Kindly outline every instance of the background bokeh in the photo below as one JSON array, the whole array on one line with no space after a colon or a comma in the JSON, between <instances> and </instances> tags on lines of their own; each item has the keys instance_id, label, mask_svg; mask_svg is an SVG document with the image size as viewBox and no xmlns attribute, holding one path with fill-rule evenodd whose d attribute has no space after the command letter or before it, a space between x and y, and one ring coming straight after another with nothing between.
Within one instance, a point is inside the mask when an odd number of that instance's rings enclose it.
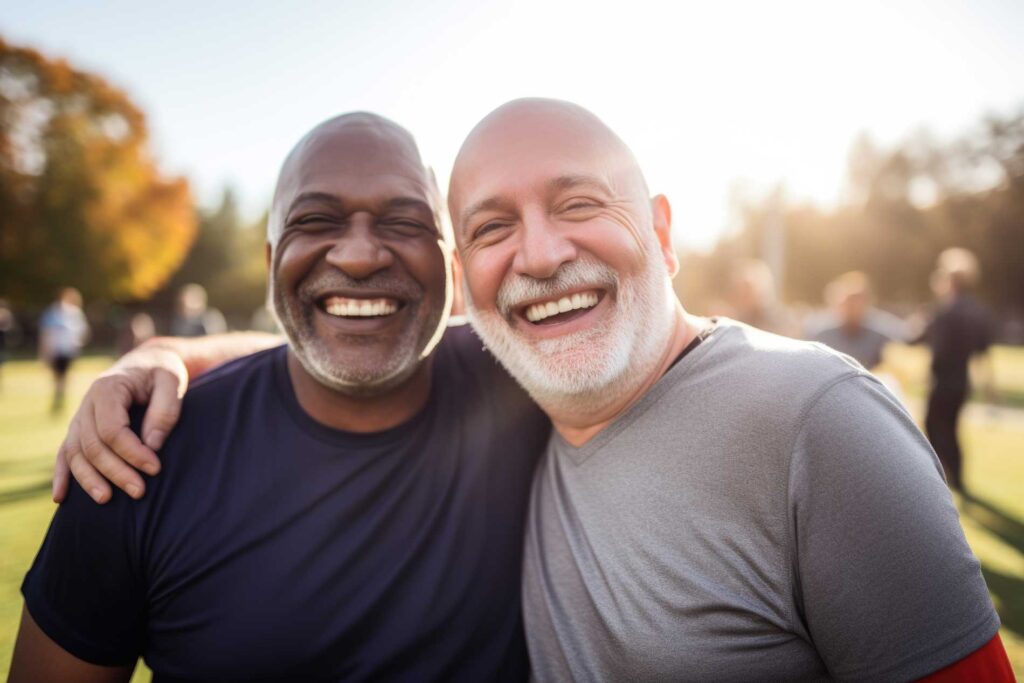
<instances>
[{"instance_id":1,"label":"background bokeh","mask_svg":"<svg viewBox=\"0 0 1024 683\"><path fill-rule=\"evenodd\" d=\"M957 499L969 538L984 567L1017 672L1024 672L1024 330L1024 4L1009 0L850 3L778 2L661 3L639 0L604 9L587 2L330 2L268 3L80 3L49 0L11 5L0 14L0 296L13 315L0 319L9 358L0 375L0 670L5 672L20 604L17 588L53 510L48 495L49 468L69 413L49 414L49 376L34 357L39 316L60 286L79 288L93 332L87 359L72 370L71 402L110 359L139 340L131 321L146 312L156 333L169 333L177 293L188 283L200 283L232 329L266 328L263 229L274 177L287 150L311 125L340 112L371 109L412 129L443 187L462 137L480 117L509 98L534 95L572 99L601 115L634 148L652 189L670 198L682 271L674 284L682 301L692 312L739 314L736 269L756 261L770 276L760 295L778 331L801 337L823 311L825 284L845 271L861 270L872 280L875 304L913 325L927 318L934 303L929 279L938 253L950 246L968 247L982 268L977 294L994 315L997 342L985 391L973 397L963 420L970 502ZM894 343L880 368L900 381L911 408L920 419L928 378L926 349Z\"/></svg>"}]
</instances>

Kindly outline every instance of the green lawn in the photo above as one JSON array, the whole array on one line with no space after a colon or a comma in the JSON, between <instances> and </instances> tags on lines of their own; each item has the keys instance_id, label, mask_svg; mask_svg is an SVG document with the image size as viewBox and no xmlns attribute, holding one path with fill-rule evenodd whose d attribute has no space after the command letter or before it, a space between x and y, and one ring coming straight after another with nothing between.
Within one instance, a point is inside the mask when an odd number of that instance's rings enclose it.
<instances>
[{"instance_id":1,"label":"green lawn","mask_svg":"<svg viewBox=\"0 0 1024 683\"><path fill-rule=\"evenodd\" d=\"M48 494L53 455L61 439L69 413L58 417L49 416L49 381L41 365L31 361L17 361L5 365L0 400L0 674L6 675L21 608L20 583L36 551L54 509ZM981 563L995 604L1003 621L1002 636L1018 676L1024 678L1024 411L998 412L975 409L964 426L967 456L966 481L975 498L960 502L964 530ZM1007 406L1020 406L1024 397L1024 349L998 349L994 356L997 383ZM912 399L923 394L927 355L917 349L895 348L888 357L889 368L903 380ZM109 358L93 357L80 360L72 371L69 404L75 405L92 377L109 363ZM133 680L149 679L141 666Z\"/></svg>"}]
</instances>

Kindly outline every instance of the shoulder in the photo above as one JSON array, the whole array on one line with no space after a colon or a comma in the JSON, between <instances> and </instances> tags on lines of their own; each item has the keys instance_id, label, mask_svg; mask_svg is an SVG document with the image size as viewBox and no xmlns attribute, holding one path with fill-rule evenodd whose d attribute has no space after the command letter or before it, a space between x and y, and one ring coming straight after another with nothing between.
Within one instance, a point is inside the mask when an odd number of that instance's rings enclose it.
<instances>
[{"instance_id":1,"label":"shoulder","mask_svg":"<svg viewBox=\"0 0 1024 683\"><path fill-rule=\"evenodd\" d=\"M762 331L728 319L719 318L715 327L698 347L667 373L664 384L656 385L653 394L659 420L678 427L696 422L709 428L720 442L760 459L768 452L777 454L780 463L788 458L793 439L807 413L818 398L832 386L850 378L871 377L856 361L819 343L800 341Z\"/></svg>"},{"instance_id":2,"label":"shoulder","mask_svg":"<svg viewBox=\"0 0 1024 683\"><path fill-rule=\"evenodd\" d=\"M225 391L229 391L251 379L273 375L276 365L283 360L287 347L283 345L238 358L218 366L203 374L191 384L186 398Z\"/></svg>"},{"instance_id":3,"label":"shoulder","mask_svg":"<svg viewBox=\"0 0 1024 683\"><path fill-rule=\"evenodd\" d=\"M491 409L507 415L507 420L531 420L547 425L547 419L521 386L508 373L493 354L487 349L470 325L463 323L449 325L435 352L435 375L439 381L451 383L459 388L459 394L463 402L486 403Z\"/></svg>"},{"instance_id":4,"label":"shoulder","mask_svg":"<svg viewBox=\"0 0 1024 683\"><path fill-rule=\"evenodd\" d=\"M514 382L498 361L484 345L482 341L469 324L458 321L448 326L441 341L436 349L437 365L445 371L463 373L477 377L485 377L491 381Z\"/></svg>"},{"instance_id":5,"label":"shoulder","mask_svg":"<svg viewBox=\"0 0 1024 683\"><path fill-rule=\"evenodd\" d=\"M252 415L253 405L278 395L279 389L276 375L284 361L287 346L278 346L230 361L203 374L190 384L182 402L180 419L172 435L190 431L199 426L208 435L216 425L227 425L225 418L229 410L237 413L240 408ZM132 411L132 426L137 432L140 427L146 406L135 406ZM170 440L164 449L170 447L181 440Z\"/></svg>"},{"instance_id":6,"label":"shoulder","mask_svg":"<svg viewBox=\"0 0 1024 683\"><path fill-rule=\"evenodd\" d=\"M821 389L843 378L868 374L855 360L818 342L797 340L763 331L738 322L723 319L718 321L718 329L711 335L721 337L713 349L709 349L708 360L720 365L722 370L746 382L759 385L774 384L780 387L803 388L800 394Z\"/></svg>"}]
</instances>

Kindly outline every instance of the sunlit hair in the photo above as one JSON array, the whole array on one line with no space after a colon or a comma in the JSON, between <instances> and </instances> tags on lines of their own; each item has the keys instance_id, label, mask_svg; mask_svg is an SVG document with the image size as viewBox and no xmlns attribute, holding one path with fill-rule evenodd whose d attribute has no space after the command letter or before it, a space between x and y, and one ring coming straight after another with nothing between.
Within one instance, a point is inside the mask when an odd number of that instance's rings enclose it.
<instances>
[{"instance_id":1,"label":"sunlit hair","mask_svg":"<svg viewBox=\"0 0 1024 683\"><path fill-rule=\"evenodd\" d=\"M80 308L83 304L83 299L79 290L73 287L65 287L58 290L57 296L57 300L65 304Z\"/></svg>"},{"instance_id":2,"label":"sunlit hair","mask_svg":"<svg viewBox=\"0 0 1024 683\"><path fill-rule=\"evenodd\" d=\"M871 299L872 293L870 279L861 271L850 271L837 277L828 283L824 291L825 302L830 306L836 306L851 296L863 296L867 301Z\"/></svg>"},{"instance_id":3,"label":"sunlit hair","mask_svg":"<svg viewBox=\"0 0 1024 683\"><path fill-rule=\"evenodd\" d=\"M942 251L937 260L937 272L948 279L954 289L960 291L975 287L980 277L980 270L977 258L972 251L960 247L953 247Z\"/></svg>"}]
</instances>

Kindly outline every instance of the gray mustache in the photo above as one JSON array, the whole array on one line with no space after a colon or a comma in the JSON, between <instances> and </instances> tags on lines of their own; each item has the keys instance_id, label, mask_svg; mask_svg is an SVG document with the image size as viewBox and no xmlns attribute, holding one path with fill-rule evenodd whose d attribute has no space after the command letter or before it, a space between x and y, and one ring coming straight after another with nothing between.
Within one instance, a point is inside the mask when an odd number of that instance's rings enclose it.
<instances>
[{"instance_id":1,"label":"gray mustache","mask_svg":"<svg viewBox=\"0 0 1024 683\"><path fill-rule=\"evenodd\" d=\"M597 260L588 258L581 258L561 265L550 278L539 279L528 276L515 274L508 276L502 284L497 294L496 303L498 311L507 318L522 302L542 298L551 298L568 290L593 287L604 287L614 292L618 286L618 275L613 269Z\"/></svg>"}]
</instances>

